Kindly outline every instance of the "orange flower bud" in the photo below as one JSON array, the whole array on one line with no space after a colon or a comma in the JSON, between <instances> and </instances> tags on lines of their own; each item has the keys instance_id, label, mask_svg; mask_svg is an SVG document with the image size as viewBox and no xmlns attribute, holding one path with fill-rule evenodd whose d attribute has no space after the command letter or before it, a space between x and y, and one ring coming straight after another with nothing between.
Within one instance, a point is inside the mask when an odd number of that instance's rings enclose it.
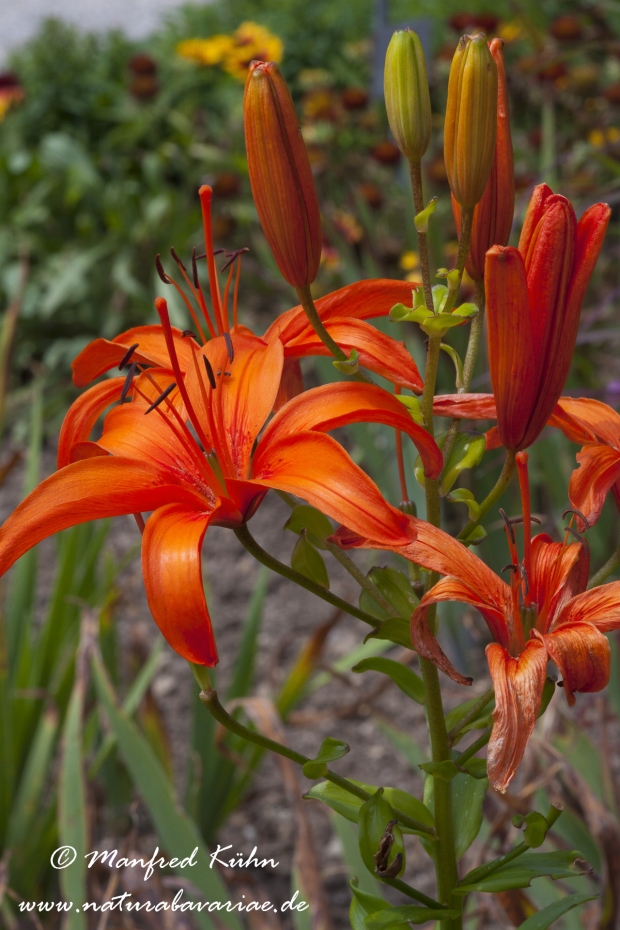
<instances>
[{"instance_id":1,"label":"orange flower bud","mask_svg":"<svg viewBox=\"0 0 620 930\"><path fill-rule=\"evenodd\" d=\"M472 279L478 281L483 280L486 252L494 245L508 245L513 220L515 194L513 153L510 129L506 75L503 58L503 40L495 39L490 43L489 48L497 67L498 78L497 120L495 153L490 175L482 198L475 207L470 247L466 269ZM452 206L457 228L460 232L461 209L453 194Z\"/></svg>"},{"instance_id":2,"label":"orange flower bud","mask_svg":"<svg viewBox=\"0 0 620 930\"><path fill-rule=\"evenodd\" d=\"M320 212L310 165L290 92L277 66L271 62L253 62L250 66L244 93L244 124L249 174L253 196L262 228L283 276L295 288L303 287L312 283L318 273L322 243Z\"/></svg>"},{"instance_id":3,"label":"orange flower bud","mask_svg":"<svg viewBox=\"0 0 620 930\"><path fill-rule=\"evenodd\" d=\"M449 183L456 201L463 207L474 207L483 196L494 158L496 137L498 82L497 67L488 47L485 35L479 35L461 37L453 59L450 71L444 133L444 154Z\"/></svg>"}]
</instances>

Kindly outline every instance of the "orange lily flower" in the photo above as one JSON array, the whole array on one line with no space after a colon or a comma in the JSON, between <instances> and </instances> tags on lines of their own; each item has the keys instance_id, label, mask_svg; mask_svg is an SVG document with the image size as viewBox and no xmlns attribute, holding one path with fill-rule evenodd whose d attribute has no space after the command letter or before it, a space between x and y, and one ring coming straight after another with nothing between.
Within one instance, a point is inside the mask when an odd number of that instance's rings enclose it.
<instances>
[{"instance_id":1,"label":"orange lily flower","mask_svg":"<svg viewBox=\"0 0 620 930\"><path fill-rule=\"evenodd\" d=\"M582 302L600 250L610 216L610 208L604 204L596 204L588 209L577 224L572 206L566 198L555 194L544 184L536 188L529 205L518 248L494 246L486 254L485 285L488 314L488 338L491 379L497 404L498 426L503 445L512 450L524 449L535 441L549 418L560 396L570 369Z\"/></svg>"},{"instance_id":2,"label":"orange lily flower","mask_svg":"<svg viewBox=\"0 0 620 930\"><path fill-rule=\"evenodd\" d=\"M417 533L416 539L397 551L416 563L445 576L424 596L412 617L412 638L417 651L461 684L472 683L454 669L425 622L428 606L443 601L458 601L472 605L481 612L495 641L487 646L486 653L495 690L494 724L489 744L487 762L488 775L495 789L505 791L517 770L540 709L548 659L560 669L568 704L575 704L574 692L601 691L610 679L610 647L603 633L620 627L620 582L614 582L586 591L590 557L581 542L555 542L545 533L531 538L531 519L526 452L517 456L524 517L505 521L511 557L511 579L508 585L464 545L441 530L411 517ZM341 528L333 539L344 548L361 547L377 548L376 543ZM524 529L523 557L519 559L514 526L522 521Z\"/></svg>"},{"instance_id":3,"label":"orange lily flower","mask_svg":"<svg viewBox=\"0 0 620 930\"><path fill-rule=\"evenodd\" d=\"M217 336L200 349L189 336L186 342L192 357L185 374L182 370L165 300L156 299L171 368L154 368L96 385L73 405L63 425L60 446L61 469L34 490L0 528L0 575L38 541L65 528L97 518L152 511L143 534L142 559L147 597L153 617L171 646L189 661L210 666L217 662L217 651L202 587L200 549L209 525L240 526L252 516L270 487L296 494L334 519L393 546L403 545L416 534L404 514L385 501L376 485L326 431L359 421L381 422L410 435L419 450L429 475L436 476L442 469L442 454L429 434L415 423L396 397L377 386L352 382L332 384L310 390L287 403L264 428L280 385L285 353L279 338L267 342L245 332ZM93 443L87 438L100 410L117 397L121 381L131 402L114 407L106 416L102 438Z\"/></svg>"},{"instance_id":4,"label":"orange lily flower","mask_svg":"<svg viewBox=\"0 0 620 930\"><path fill-rule=\"evenodd\" d=\"M384 334L364 321L374 317L387 316L393 304L410 300L413 284L385 278L356 282L316 301L317 310L329 333L348 355L354 347L358 352L360 365L396 384L419 394L423 391L423 382L416 364L402 342ZM209 309L198 278L195 253L192 257L191 277L178 257L172 252L196 307L157 261L163 282L175 286L191 316L197 334L193 337L196 346L222 333L251 332L238 322L238 298L241 251L229 253L223 269L229 271L223 297L218 283L212 237L211 210L212 188L205 186L200 189L204 228L205 256L209 272L211 311ZM72 362L74 384L81 388L118 364L133 346L132 361L172 370L166 339L160 325L134 327L110 340L99 338L90 343ZM265 334L265 340L280 339L284 346L287 363L285 373L303 356L330 354L312 328L302 307L298 306L278 317ZM174 342L181 370L185 373L191 365L193 356L190 340L180 330L173 328ZM228 301L232 289L232 325L229 319ZM288 392L286 399L294 395Z\"/></svg>"},{"instance_id":5,"label":"orange lily flower","mask_svg":"<svg viewBox=\"0 0 620 930\"><path fill-rule=\"evenodd\" d=\"M593 526L599 518L607 495L611 492L620 511L620 414L604 403L590 398L560 397L546 425L561 429L568 439L583 446L582 450L576 456L579 467L573 471L569 485L569 499L573 508L583 516L589 526ZM497 415L494 395L489 394L436 395L434 402L434 415L470 419L495 419ZM486 447L489 451L501 444L498 428L494 427L486 433Z\"/></svg>"}]
</instances>

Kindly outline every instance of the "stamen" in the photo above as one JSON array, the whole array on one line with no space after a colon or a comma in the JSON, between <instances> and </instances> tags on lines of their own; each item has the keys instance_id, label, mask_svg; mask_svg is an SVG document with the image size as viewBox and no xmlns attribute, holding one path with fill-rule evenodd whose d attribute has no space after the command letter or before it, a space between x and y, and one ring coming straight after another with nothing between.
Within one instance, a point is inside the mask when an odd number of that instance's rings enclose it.
<instances>
[{"instance_id":1,"label":"stamen","mask_svg":"<svg viewBox=\"0 0 620 930\"><path fill-rule=\"evenodd\" d=\"M229 332L225 332L223 335L226 344L228 356L230 363L232 364L234 357L234 350L232 340Z\"/></svg>"},{"instance_id":2,"label":"stamen","mask_svg":"<svg viewBox=\"0 0 620 930\"><path fill-rule=\"evenodd\" d=\"M235 281L233 300L233 327L236 328L238 324L238 296L240 279L241 263L241 254L239 257L237 264L237 269Z\"/></svg>"},{"instance_id":3,"label":"stamen","mask_svg":"<svg viewBox=\"0 0 620 930\"><path fill-rule=\"evenodd\" d=\"M233 264L236 259L244 253L249 251L249 248L246 247L238 249L226 253L229 257L225 263L220 270L220 273L222 273Z\"/></svg>"},{"instance_id":4,"label":"stamen","mask_svg":"<svg viewBox=\"0 0 620 930\"><path fill-rule=\"evenodd\" d=\"M518 574L519 573L519 569L517 565L510 563L506 565L501 569L501 573L507 570L511 570L516 573Z\"/></svg>"},{"instance_id":5,"label":"stamen","mask_svg":"<svg viewBox=\"0 0 620 930\"><path fill-rule=\"evenodd\" d=\"M524 594L525 598L528 598L530 589L529 576L526 568L524 563L522 562L520 567L521 571L521 577L525 584L525 589Z\"/></svg>"},{"instance_id":6,"label":"stamen","mask_svg":"<svg viewBox=\"0 0 620 930\"><path fill-rule=\"evenodd\" d=\"M203 359L208 378L212 389L216 391L217 385L213 369L207 357L203 355Z\"/></svg>"},{"instance_id":7,"label":"stamen","mask_svg":"<svg viewBox=\"0 0 620 930\"><path fill-rule=\"evenodd\" d=\"M231 284L234 271L234 267L230 266L229 272L223 298L223 313L226 323L226 330L230 329L229 328L228 299Z\"/></svg>"},{"instance_id":8,"label":"stamen","mask_svg":"<svg viewBox=\"0 0 620 930\"><path fill-rule=\"evenodd\" d=\"M589 551L588 543L584 536L576 530L570 526L565 527L565 532L569 533L575 537L583 546L586 551Z\"/></svg>"},{"instance_id":9,"label":"stamen","mask_svg":"<svg viewBox=\"0 0 620 930\"><path fill-rule=\"evenodd\" d=\"M183 338L188 337L190 337L196 340L196 334L191 330L183 330L181 334Z\"/></svg>"},{"instance_id":10,"label":"stamen","mask_svg":"<svg viewBox=\"0 0 620 930\"><path fill-rule=\"evenodd\" d=\"M178 359L170 322L167 304L164 298L158 297L155 301L155 306L161 322L168 351L177 383L189 417L205 450L210 447L199 419L196 414L186 389Z\"/></svg>"},{"instance_id":11,"label":"stamen","mask_svg":"<svg viewBox=\"0 0 620 930\"><path fill-rule=\"evenodd\" d=\"M509 534L513 545L516 545L516 539L514 531L512 522L503 509L504 508L499 508L499 512L505 524L505 528Z\"/></svg>"},{"instance_id":12,"label":"stamen","mask_svg":"<svg viewBox=\"0 0 620 930\"><path fill-rule=\"evenodd\" d=\"M527 452L522 451L517 454L516 459L522 503L523 521L523 537L524 541L523 550L523 564L527 573L531 572L531 508L530 493L528 471L528 461L529 457ZM525 595L525 603L528 608L530 606L529 593L529 584Z\"/></svg>"},{"instance_id":13,"label":"stamen","mask_svg":"<svg viewBox=\"0 0 620 930\"><path fill-rule=\"evenodd\" d=\"M220 333L226 329L222 315L221 299L214 258L212 229L211 210L212 188L204 184L199 190L199 195L201 202L206 251L205 255L208 266L211 297L215 317Z\"/></svg>"},{"instance_id":14,"label":"stamen","mask_svg":"<svg viewBox=\"0 0 620 930\"><path fill-rule=\"evenodd\" d=\"M159 252L155 258L155 263L157 272L162 282L167 285L172 283L171 279L168 276L165 272L162 265Z\"/></svg>"},{"instance_id":15,"label":"stamen","mask_svg":"<svg viewBox=\"0 0 620 930\"><path fill-rule=\"evenodd\" d=\"M144 415L148 414L158 407L169 395L176 387L176 383L173 383L168 386L150 406L146 410Z\"/></svg>"},{"instance_id":16,"label":"stamen","mask_svg":"<svg viewBox=\"0 0 620 930\"><path fill-rule=\"evenodd\" d=\"M171 255L181 270L186 273L186 269L184 264L178 255L173 247L171 247L170 250Z\"/></svg>"},{"instance_id":17,"label":"stamen","mask_svg":"<svg viewBox=\"0 0 620 930\"><path fill-rule=\"evenodd\" d=\"M589 521L587 519L581 511L574 508L569 508L563 512L562 516L563 520L569 513L577 516L582 521L585 528L583 532L587 531L590 527Z\"/></svg>"},{"instance_id":18,"label":"stamen","mask_svg":"<svg viewBox=\"0 0 620 930\"><path fill-rule=\"evenodd\" d=\"M507 518L510 523L514 526L521 524L524 520L523 516L516 516L514 517ZM542 524L542 520L534 516L530 516L530 521L540 525Z\"/></svg>"},{"instance_id":19,"label":"stamen","mask_svg":"<svg viewBox=\"0 0 620 930\"><path fill-rule=\"evenodd\" d=\"M132 386L133 380L138 366L138 362L133 362L128 371L126 377L121 393L120 398L120 403L123 404L126 398L128 393Z\"/></svg>"},{"instance_id":20,"label":"stamen","mask_svg":"<svg viewBox=\"0 0 620 930\"><path fill-rule=\"evenodd\" d=\"M127 351L123 356L118 366L118 370L122 371L125 366L130 360L135 351L140 345L137 343L129 347Z\"/></svg>"},{"instance_id":21,"label":"stamen","mask_svg":"<svg viewBox=\"0 0 620 930\"><path fill-rule=\"evenodd\" d=\"M196 258L196 250L193 246L192 253L192 276L193 280L194 294L199 304L208 327L211 338L215 337L216 333L207 308L198 274Z\"/></svg>"}]
</instances>

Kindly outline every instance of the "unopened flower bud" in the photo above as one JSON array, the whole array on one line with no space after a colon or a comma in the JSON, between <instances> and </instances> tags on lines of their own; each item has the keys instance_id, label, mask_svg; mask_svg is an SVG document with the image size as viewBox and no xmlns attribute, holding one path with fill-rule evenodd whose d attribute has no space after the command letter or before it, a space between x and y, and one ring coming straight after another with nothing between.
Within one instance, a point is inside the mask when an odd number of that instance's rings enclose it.
<instances>
[{"instance_id":1,"label":"unopened flower bud","mask_svg":"<svg viewBox=\"0 0 620 930\"><path fill-rule=\"evenodd\" d=\"M506 246L509 240L513 221L515 195L514 174L514 164L508 108L508 91L503 56L503 41L495 38L489 45L490 51L496 63L498 72L498 88L497 121L495 154L491 171L483 196L475 208L469 253L465 269L473 280L482 281L484 274L486 252L494 245ZM459 205L453 195L452 206L457 228L460 232L461 213Z\"/></svg>"},{"instance_id":2,"label":"unopened flower bud","mask_svg":"<svg viewBox=\"0 0 620 930\"><path fill-rule=\"evenodd\" d=\"M244 93L244 124L249 174L253 196L262 228L283 276L295 288L310 285L316 277L320 261L322 242L320 214L312 173L290 92L277 66L271 62L253 62L250 66Z\"/></svg>"},{"instance_id":3,"label":"unopened flower bud","mask_svg":"<svg viewBox=\"0 0 620 930\"><path fill-rule=\"evenodd\" d=\"M473 207L478 203L484 192L491 169L495 152L498 84L497 66L490 52L484 34L461 37L453 59L450 71L444 133L444 155L449 184L456 201L463 207Z\"/></svg>"},{"instance_id":4,"label":"unopened flower bud","mask_svg":"<svg viewBox=\"0 0 620 930\"><path fill-rule=\"evenodd\" d=\"M384 76L384 90L386 107L390 128L401 151L410 161L419 161L426 151L430 140L431 130L431 105L424 52L418 35L409 29L395 31L386 52Z\"/></svg>"}]
</instances>

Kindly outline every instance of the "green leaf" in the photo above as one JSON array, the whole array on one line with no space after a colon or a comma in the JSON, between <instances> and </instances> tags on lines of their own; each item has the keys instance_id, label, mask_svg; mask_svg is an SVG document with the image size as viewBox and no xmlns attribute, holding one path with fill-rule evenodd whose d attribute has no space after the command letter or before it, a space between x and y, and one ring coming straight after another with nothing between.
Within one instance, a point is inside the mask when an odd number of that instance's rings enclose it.
<instances>
[{"instance_id":1,"label":"green leaf","mask_svg":"<svg viewBox=\"0 0 620 930\"><path fill-rule=\"evenodd\" d=\"M473 431L457 433L452 449L445 467L440 485L440 493L443 497L449 492L460 473L464 470L473 468L479 464L486 449L486 441L484 435ZM414 465L415 476L420 485L424 488L424 468L421 458L417 456ZM439 447L443 448L447 432L436 437L436 441Z\"/></svg>"},{"instance_id":2,"label":"green leaf","mask_svg":"<svg viewBox=\"0 0 620 930\"><path fill-rule=\"evenodd\" d=\"M406 621L400 617L390 617L381 621L379 625L368 633L364 639L364 643L374 638L391 642L409 649L413 651L410 628L410 622ZM360 606L365 609L362 605L362 598L360 598ZM373 600L368 596L368 601Z\"/></svg>"},{"instance_id":3,"label":"green leaf","mask_svg":"<svg viewBox=\"0 0 620 930\"><path fill-rule=\"evenodd\" d=\"M547 708L556 690L556 682L550 678L546 678L543 691L540 709L537 715L537 719L543 715Z\"/></svg>"},{"instance_id":4,"label":"green leaf","mask_svg":"<svg viewBox=\"0 0 620 930\"><path fill-rule=\"evenodd\" d=\"M459 355L453 347L447 344L441 343L440 348L449 355L452 360L455 367L455 385L458 392L463 386L463 364Z\"/></svg>"},{"instance_id":5,"label":"green leaf","mask_svg":"<svg viewBox=\"0 0 620 930\"><path fill-rule=\"evenodd\" d=\"M518 827L525 825L524 834L524 841L529 846L533 848L538 848L543 844L549 827L546 818L538 812L532 811L524 817L520 815L515 815L512 819L513 824Z\"/></svg>"},{"instance_id":6,"label":"green leaf","mask_svg":"<svg viewBox=\"0 0 620 930\"><path fill-rule=\"evenodd\" d=\"M446 728L448 732L451 732L479 701L481 697L476 697L468 700L458 705L449 712L446 716ZM461 731L463 735L471 729L481 729L488 726L489 712L489 705L494 699L491 697L486 707L481 710L479 716Z\"/></svg>"},{"instance_id":7,"label":"green leaf","mask_svg":"<svg viewBox=\"0 0 620 930\"><path fill-rule=\"evenodd\" d=\"M368 573L367 577L380 591L384 597L394 608L394 612L409 624L412 614L419 604L419 599L415 594L407 577L403 572L391 567L381 567L375 566ZM371 614L379 619L387 619L386 613L372 598L367 592L362 591L360 597L360 606L364 610L368 609Z\"/></svg>"},{"instance_id":8,"label":"green leaf","mask_svg":"<svg viewBox=\"0 0 620 930\"><path fill-rule=\"evenodd\" d=\"M385 900L376 894L372 894L358 887L358 878L353 878L350 882L350 887L353 893L350 910L350 921L352 930L366 930L365 918L370 914L383 909L386 905Z\"/></svg>"},{"instance_id":9,"label":"green leaf","mask_svg":"<svg viewBox=\"0 0 620 930\"><path fill-rule=\"evenodd\" d=\"M479 833L483 820L483 812L482 807L488 784L488 780L476 778L464 773L460 772L452 779L453 818L455 845L457 859L461 858ZM434 811L434 787L432 778L427 778L424 787L424 801L429 810ZM425 842L426 851L432 848Z\"/></svg>"},{"instance_id":10,"label":"green leaf","mask_svg":"<svg viewBox=\"0 0 620 930\"><path fill-rule=\"evenodd\" d=\"M370 798L361 805L358 817L358 837L361 856L367 868L371 873L375 873L375 865L374 856L379 850L381 842L389 822L396 819L392 807L384 797L384 788L379 788ZM388 866L392 864L397 855L402 856L402 864L397 875L404 873L406 865L405 849L400 829L396 823L393 827L392 833L394 840L387 858Z\"/></svg>"},{"instance_id":11,"label":"green leaf","mask_svg":"<svg viewBox=\"0 0 620 930\"><path fill-rule=\"evenodd\" d=\"M50 707L42 714L32 741L24 769L20 779L17 795L13 801L5 845L9 848L14 848L21 844L30 829L34 827L33 821L42 805L44 794L44 790L55 748L58 725L58 713L55 708Z\"/></svg>"},{"instance_id":12,"label":"green leaf","mask_svg":"<svg viewBox=\"0 0 620 930\"><path fill-rule=\"evenodd\" d=\"M370 657L353 666L352 671L358 673L371 670L380 672L389 676L399 689L418 704L425 704L425 691L422 679L410 668L394 660L381 657Z\"/></svg>"},{"instance_id":13,"label":"green leaf","mask_svg":"<svg viewBox=\"0 0 620 930\"><path fill-rule=\"evenodd\" d=\"M474 757L464 763L463 768L465 768L473 778L479 779L483 779L487 777L487 763L485 759Z\"/></svg>"},{"instance_id":14,"label":"green leaf","mask_svg":"<svg viewBox=\"0 0 620 930\"><path fill-rule=\"evenodd\" d=\"M324 777L327 773L327 763L340 759L350 751L350 746L346 743L330 737L326 737L323 741L316 757L302 766L302 769L305 776L312 779Z\"/></svg>"},{"instance_id":15,"label":"green leaf","mask_svg":"<svg viewBox=\"0 0 620 930\"><path fill-rule=\"evenodd\" d=\"M226 694L227 701L246 696L250 693L253 684L258 635L262 619L264 603L269 580L269 570L262 565L259 570L255 587L248 608L241 639L237 652L233 669L232 679Z\"/></svg>"},{"instance_id":16,"label":"green leaf","mask_svg":"<svg viewBox=\"0 0 620 930\"><path fill-rule=\"evenodd\" d=\"M404 922L415 924L422 924L432 920L448 920L460 917L460 912L456 910L444 909L434 909L412 905L404 905L397 907L388 907L369 915L365 920L366 930L386 930L393 927L402 926Z\"/></svg>"},{"instance_id":17,"label":"green leaf","mask_svg":"<svg viewBox=\"0 0 620 930\"><path fill-rule=\"evenodd\" d=\"M325 541L333 532L333 528L328 518L314 507L305 504L298 505L293 509L289 518L283 527L298 535L307 530L307 538L314 546L320 549L326 549Z\"/></svg>"},{"instance_id":18,"label":"green leaf","mask_svg":"<svg viewBox=\"0 0 620 930\"><path fill-rule=\"evenodd\" d=\"M467 876L463 879L463 883L456 886L453 892L460 895L474 891L493 892L528 887L533 879L545 876L553 880L574 878L583 873L578 872L574 867L575 860L581 858L581 854L576 850L568 851L562 850L545 853L524 853L518 859L499 869L490 876L472 884L467 884Z\"/></svg>"},{"instance_id":19,"label":"green leaf","mask_svg":"<svg viewBox=\"0 0 620 930\"><path fill-rule=\"evenodd\" d=\"M463 319L468 319L478 314L478 307L473 303L465 303L460 306L456 308L451 312L453 316L461 317Z\"/></svg>"},{"instance_id":20,"label":"green leaf","mask_svg":"<svg viewBox=\"0 0 620 930\"><path fill-rule=\"evenodd\" d=\"M98 697L116 737L122 758L146 806L163 845L173 857L189 856L196 849L196 866L191 868L174 867L175 873L189 881L210 901L227 901L230 895L216 871L210 868L209 854L195 825L177 803L172 786L157 756L137 727L123 711L119 708L105 668L98 657L93 657L92 665ZM243 930L240 922L234 913L218 910L218 919L232 930ZM213 924L206 915L194 913L194 918L203 929L212 930Z\"/></svg>"},{"instance_id":21,"label":"green leaf","mask_svg":"<svg viewBox=\"0 0 620 930\"><path fill-rule=\"evenodd\" d=\"M359 371L359 354L355 348L352 348L348 357L346 360L334 360L332 363L333 367L342 373L350 375L355 374Z\"/></svg>"},{"instance_id":22,"label":"green leaf","mask_svg":"<svg viewBox=\"0 0 620 930\"><path fill-rule=\"evenodd\" d=\"M423 770L426 774L430 775L434 778L438 778L443 781L450 782L459 774L459 770L453 761L449 760L445 760L440 762L431 762L420 764L419 768Z\"/></svg>"},{"instance_id":23,"label":"green leaf","mask_svg":"<svg viewBox=\"0 0 620 930\"><path fill-rule=\"evenodd\" d=\"M303 797L321 800L327 804L330 808L351 822L357 823L360 809L363 803L361 799L330 782L326 781L313 786ZM387 802L413 819L432 827L434 826L434 819L428 808L418 799L401 789L387 787L383 789L383 795ZM375 786L349 779L356 785L370 794L374 794L379 789ZM414 833L418 832L400 824L400 828L403 833Z\"/></svg>"},{"instance_id":24,"label":"green leaf","mask_svg":"<svg viewBox=\"0 0 620 930\"><path fill-rule=\"evenodd\" d=\"M343 857L353 884L362 891L381 901L383 900L383 885L372 875L368 872L360 856L357 834L357 827L338 814L331 812L330 814L333 827L341 844Z\"/></svg>"},{"instance_id":25,"label":"green leaf","mask_svg":"<svg viewBox=\"0 0 620 930\"><path fill-rule=\"evenodd\" d=\"M556 920L572 909L597 898L597 895L577 894L571 894L545 907L524 921L520 926L519 930L545 930Z\"/></svg>"},{"instance_id":26,"label":"green leaf","mask_svg":"<svg viewBox=\"0 0 620 930\"><path fill-rule=\"evenodd\" d=\"M298 572L316 583L326 588L329 588L329 579L324 560L320 554L309 541L307 537L307 532L304 528L301 533L292 553L291 558L291 567Z\"/></svg>"},{"instance_id":27,"label":"green leaf","mask_svg":"<svg viewBox=\"0 0 620 930\"><path fill-rule=\"evenodd\" d=\"M470 520L477 520L480 514L480 505L476 502L473 494L469 489L462 488L452 490L447 496L448 500L455 503L464 503L467 507Z\"/></svg>"},{"instance_id":28,"label":"green leaf","mask_svg":"<svg viewBox=\"0 0 620 930\"><path fill-rule=\"evenodd\" d=\"M424 417L421 408L420 399L415 396L399 394L401 395L396 395L397 399L406 406L413 420L419 425L424 425Z\"/></svg>"},{"instance_id":29,"label":"green leaf","mask_svg":"<svg viewBox=\"0 0 620 930\"><path fill-rule=\"evenodd\" d=\"M82 765L82 721L85 692L85 680L77 674L72 691L63 729L61 763L59 776L58 799L59 838L61 846L73 847L76 853L73 863L62 869L59 876L62 892L66 901L79 902L87 900L86 881L87 824L85 783ZM67 919L66 930L86 930L87 926L85 914L72 908Z\"/></svg>"}]
</instances>

